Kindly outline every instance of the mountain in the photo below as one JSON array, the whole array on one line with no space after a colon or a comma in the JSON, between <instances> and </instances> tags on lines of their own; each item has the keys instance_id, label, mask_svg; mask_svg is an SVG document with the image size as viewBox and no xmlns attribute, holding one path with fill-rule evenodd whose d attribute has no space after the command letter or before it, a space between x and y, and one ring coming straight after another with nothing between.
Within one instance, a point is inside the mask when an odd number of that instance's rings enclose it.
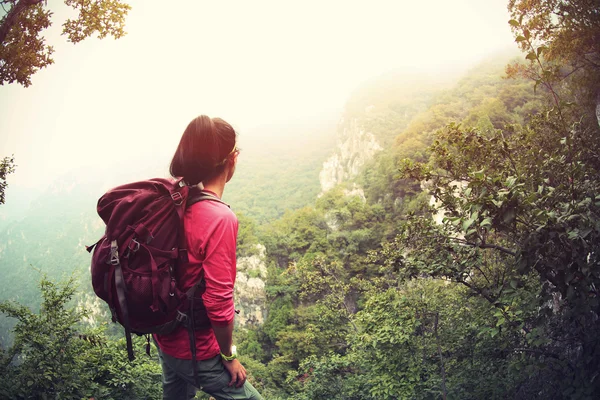
<instances>
[{"instance_id":1,"label":"mountain","mask_svg":"<svg viewBox=\"0 0 600 400\"><path fill-rule=\"evenodd\" d=\"M231 204L233 210L245 214L261 224L271 221L282 216L285 211L297 209L312 203L320 192L319 173L324 162L331 153L336 139L336 125L339 119L339 113L334 113L302 118L283 124L266 124L247 132L241 132L239 138L241 149L236 174L227 187L223 198Z\"/></svg>"}]
</instances>

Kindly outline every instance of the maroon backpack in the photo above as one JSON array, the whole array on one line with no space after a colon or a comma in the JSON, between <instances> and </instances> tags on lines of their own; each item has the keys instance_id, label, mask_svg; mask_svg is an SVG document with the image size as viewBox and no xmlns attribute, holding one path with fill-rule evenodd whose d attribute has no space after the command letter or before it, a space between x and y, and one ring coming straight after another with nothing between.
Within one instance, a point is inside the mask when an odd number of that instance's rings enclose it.
<instances>
[{"instance_id":1,"label":"maroon backpack","mask_svg":"<svg viewBox=\"0 0 600 400\"><path fill-rule=\"evenodd\" d=\"M97 207L98 214L106 224L105 235L94 245L87 247L88 252L93 252L91 264L92 285L97 296L107 302L112 312L113 322L119 322L125 329L129 359L133 360L131 334L168 334L181 324L187 327L193 340L193 330L211 326L201 299L205 286L203 278L185 293L181 291L175 278L176 269L187 262L187 254L183 232L183 218L185 207L202 200L222 201L194 187L185 186L182 182L158 178L123 185L110 190L99 199Z\"/></svg>"}]
</instances>

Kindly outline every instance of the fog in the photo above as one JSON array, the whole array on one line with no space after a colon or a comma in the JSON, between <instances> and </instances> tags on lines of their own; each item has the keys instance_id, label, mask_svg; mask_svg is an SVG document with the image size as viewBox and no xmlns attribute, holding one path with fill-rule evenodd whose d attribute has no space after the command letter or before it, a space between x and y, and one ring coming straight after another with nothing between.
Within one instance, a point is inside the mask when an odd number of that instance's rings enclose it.
<instances>
[{"instance_id":1,"label":"fog","mask_svg":"<svg viewBox=\"0 0 600 400\"><path fill-rule=\"evenodd\" d=\"M188 1L166 2L141 0L128 2L133 6L126 23L127 35L120 40L91 38L74 46L60 35L60 24L69 13L60 1L49 1L55 10L54 25L47 32L47 42L55 48L54 64L32 76L32 86L25 88L15 84L0 87L0 157L14 155L18 169L8 179L7 202L13 190L32 188L39 190L62 174L74 170L87 177L99 173L104 165L116 166L125 171L150 162L165 166L189 120L200 114L222 117L233 124L245 142L260 134L261 126L309 121L340 113L353 90L363 82L394 69L441 75L465 70L493 52L513 46L505 0L355 1L251 1Z\"/></svg>"}]
</instances>

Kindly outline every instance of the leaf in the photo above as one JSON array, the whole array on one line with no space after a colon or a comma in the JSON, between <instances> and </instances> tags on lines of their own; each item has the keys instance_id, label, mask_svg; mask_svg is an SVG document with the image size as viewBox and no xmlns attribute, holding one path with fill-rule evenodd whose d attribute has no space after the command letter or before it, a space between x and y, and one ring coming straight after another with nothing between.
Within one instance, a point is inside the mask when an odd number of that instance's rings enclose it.
<instances>
[{"instance_id":1,"label":"leaf","mask_svg":"<svg viewBox=\"0 0 600 400\"><path fill-rule=\"evenodd\" d=\"M488 217L484 219L480 224L481 227L490 226L492 225L492 219L489 217Z\"/></svg>"},{"instance_id":2,"label":"leaf","mask_svg":"<svg viewBox=\"0 0 600 400\"><path fill-rule=\"evenodd\" d=\"M473 219L466 219L468 220L464 220L462 226L463 231L467 231L470 226L471 226L474 221Z\"/></svg>"},{"instance_id":3,"label":"leaf","mask_svg":"<svg viewBox=\"0 0 600 400\"><path fill-rule=\"evenodd\" d=\"M518 21L513 19L509 20L508 22L511 26L518 27L520 25Z\"/></svg>"},{"instance_id":4,"label":"leaf","mask_svg":"<svg viewBox=\"0 0 600 400\"><path fill-rule=\"evenodd\" d=\"M527 39L523 36L519 35L515 40L517 42L521 42L526 40Z\"/></svg>"},{"instance_id":5,"label":"leaf","mask_svg":"<svg viewBox=\"0 0 600 400\"><path fill-rule=\"evenodd\" d=\"M537 48L537 56L539 57L542 53L543 52L548 49L546 48L548 47L542 46L541 46Z\"/></svg>"},{"instance_id":6,"label":"leaf","mask_svg":"<svg viewBox=\"0 0 600 400\"><path fill-rule=\"evenodd\" d=\"M516 182L517 178L513 176L509 176L506 181L506 184L509 188L514 186Z\"/></svg>"},{"instance_id":7,"label":"leaf","mask_svg":"<svg viewBox=\"0 0 600 400\"><path fill-rule=\"evenodd\" d=\"M526 59L533 61L537 60L537 57L535 53L533 52L529 52L526 57Z\"/></svg>"}]
</instances>

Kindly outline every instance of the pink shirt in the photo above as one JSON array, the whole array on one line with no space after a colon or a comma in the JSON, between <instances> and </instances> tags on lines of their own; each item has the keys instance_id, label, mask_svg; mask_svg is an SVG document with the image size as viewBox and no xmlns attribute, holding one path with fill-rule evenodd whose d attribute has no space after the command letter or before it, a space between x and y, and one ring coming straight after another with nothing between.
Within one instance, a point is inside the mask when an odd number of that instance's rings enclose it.
<instances>
[{"instance_id":1,"label":"pink shirt","mask_svg":"<svg viewBox=\"0 0 600 400\"><path fill-rule=\"evenodd\" d=\"M233 298L234 283L236 278L236 241L238 229L238 222L234 213L225 205L215 201L206 200L194 204L186 210L184 218L184 227L187 244L189 263L176 271L176 278L181 289L185 291L193 286L199 278L203 268L206 289L203 295L203 300L209 317L213 324L220 325L227 325L233 322L235 312ZM172 333L168 335L155 335L155 339L163 352L171 356L182 359L191 359L190 342L187 330L183 327L179 327ZM197 359L202 360L211 358L221 353L212 328L195 331L196 339Z\"/></svg>"}]
</instances>

